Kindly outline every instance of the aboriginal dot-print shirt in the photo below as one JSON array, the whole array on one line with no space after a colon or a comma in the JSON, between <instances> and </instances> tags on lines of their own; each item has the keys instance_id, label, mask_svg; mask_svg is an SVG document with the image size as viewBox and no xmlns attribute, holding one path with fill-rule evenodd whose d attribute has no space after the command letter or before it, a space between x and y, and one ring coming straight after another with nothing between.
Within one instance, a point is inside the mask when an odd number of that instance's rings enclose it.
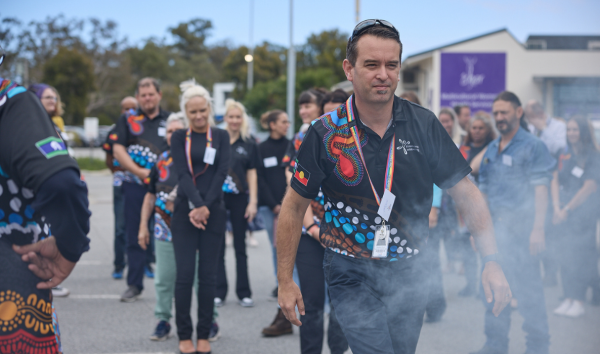
<instances>
[{"instance_id":1,"label":"aboriginal dot-print shirt","mask_svg":"<svg viewBox=\"0 0 600 354\"><path fill-rule=\"evenodd\" d=\"M166 133L166 123L169 113L160 109L159 115L150 120L140 109L135 112L130 111L121 116L117 124L116 135L114 142L123 145L126 149L129 155L136 164L143 168L151 169L157 163L159 154L168 149L168 145L165 139ZM128 171L124 171L123 181L140 184L148 183L149 179L143 181L132 173Z\"/></svg>"},{"instance_id":2,"label":"aboriginal dot-print shirt","mask_svg":"<svg viewBox=\"0 0 600 354\"><path fill-rule=\"evenodd\" d=\"M155 217L154 235L156 239L169 242L171 241L171 222L172 212L167 209L166 205L168 196L178 183L178 176L173 166L173 160L169 151L165 151L160 155L156 164L151 170L150 181L148 187L148 192L156 195L154 219Z\"/></svg>"},{"instance_id":3,"label":"aboriginal dot-print shirt","mask_svg":"<svg viewBox=\"0 0 600 354\"><path fill-rule=\"evenodd\" d=\"M434 183L444 189L450 188L470 173L471 169L445 130L431 111L402 99L394 97L392 121L382 138L361 122L359 112L354 108L360 142L372 182L379 196L383 196L385 170L389 146L395 134L396 150L392 193L396 196L392 212L387 223L390 227L388 254L384 261L396 261L416 256L426 244L429 230L428 215L431 208ZM383 222L377 212L379 208L372 191L366 171L359 157L347 120L345 104L314 121L305 136L297 156L291 186L301 196L311 199L317 197L320 187L323 193L324 213L321 225L321 243L338 253L356 258L371 258L375 228Z\"/></svg>"}]
</instances>

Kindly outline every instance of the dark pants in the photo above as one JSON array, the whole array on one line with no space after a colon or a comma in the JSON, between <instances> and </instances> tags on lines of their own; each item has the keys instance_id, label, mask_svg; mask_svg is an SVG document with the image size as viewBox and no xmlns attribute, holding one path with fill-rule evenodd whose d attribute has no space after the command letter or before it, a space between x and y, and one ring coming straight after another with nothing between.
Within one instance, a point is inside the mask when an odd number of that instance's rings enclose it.
<instances>
[{"instance_id":1,"label":"dark pants","mask_svg":"<svg viewBox=\"0 0 600 354\"><path fill-rule=\"evenodd\" d=\"M248 274L246 247L245 239L248 226L245 216L245 212L248 204L248 196L245 194L235 194L225 193L224 199L226 208L229 212L229 218L232 224L233 242L236 259L236 292L237 296L240 300L246 297L251 298L252 294L250 288ZM226 298L228 290L228 284L225 266L225 238L223 238L219 260L217 279L217 287L216 296L222 299Z\"/></svg>"},{"instance_id":2,"label":"dark pants","mask_svg":"<svg viewBox=\"0 0 600 354\"><path fill-rule=\"evenodd\" d=\"M529 240L531 228L514 227L513 225L520 225L519 221L510 222L508 218L494 220L496 239L499 253L502 257L502 268L515 298L519 301L519 311L524 318L523 330L527 333L526 342L528 353L547 354L549 349L549 332L544 294L540 271L539 259L530 255L529 250ZM483 289L479 289L486 307L485 322L485 332L487 339L486 345L501 351L507 352L508 348L511 317L510 307L505 308L499 316L495 317L492 312L494 303L489 304L484 300Z\"/></svg>"},{"instance_id":3,"label":"dark pants","mask_svg":"<svg viewBox=\"0 0 600 354\"><path fill-rule=\"evenodd\" d=\"M300 318L302 325L300 328L300 345L302 354L318 354L322 353L324 333L324 323L323 319L325 302L325 282L323 270L323 262L325 250L321 244L310 236L302 234L299 244L296 259L296 266L298 270L303 299L305 307L305 315ZM328 331L328 345L332 354L343 354L348 348L348 344L335 315L334 308L335 307L331 306Z\"/></svg>"},{"instance_id":4,"label":"dark pants","mask_svg":"<svg viewBox=\"0 0 600 354\"><path fill-rule=\"evenodd\" d=\"M126 263L125 257L127 241L126 240L125 224L124 205L122 186L113 186L113 199L114 221L114 266L115 270L124 270Z\"/></svg>"},{"instance_id":5,"label":"dark pants","mask_svg":"<svg viewBox=\"0 0 600 354\"><path fill-rule=\"evenodd\" d=\"M336 310L336 315L351 349L354 354L411 354L415 352L422 325L427 298L428 288L424 283L427 272L425 267L426 260L420 256L391 263L385 260L358 259L338 254L328 249L325 253L323 264L325 276L329 289L332 305Z\"/></svg>"},{"instance_id":6,"label":"dark pants","mask_svg":"<svg viewBox=\"0 0 600 354\"><path fill-rule=\"evenodd\" d=\"M575 217L569 217L569 219L556 228L557 236L560 240L562 255L560 259L561 267L561 278L565 297L581 301L585 301L587 289L593 282L597 275L597 267L598 261L596 247L596 219L579 220Z\"/></svg>"},{"instance_id":7,"label":"dark pants","mask_svg":"<svg viewBox=\"0 0 600 354\"><path fill-rule=\"evenodd\" d=\"M426 308L426 313L429 320L436 321L442 318L447 306L444 293L440 257L439 250L440 252L441 229L435 228L430 231L427 246L427 252L420 256L426 258L426 266L429 270L429 274L425 280L429 287L429 293Z\"/></svg>"},{"instance_id":8,"label":"dark pants","mask_svg":"<svg viewBox=\"0 0 600 354\"><path fill-rule=\"evenodd\" d=\"M125 225L127 241L127 261L128 265L127 282L129 286L136 286L140 291L144 289L143 284L144 270L147 260L146 252L139 246L138 239L139 227L141 215L141 210L144 197L147 191L146 187L135 183L123 182L122 188L124 203L124 207Z\"/></svg>"},{"instance_id":9,"label":"dark pants","mask_svg":"<svg viewBox=\"0 0 600 354\"><path fill-rule=\"evenodd\" d=\"M196 328L197 339L208 339L211 324L213 317L213 310L216 287L216 278L218 259L224 236L225 224L225 210L221 207L210 210L210 215L206 230L200 230L191 224L188 217L189 209L187 200L178 197L176 201L171 226L174 251L177 271L175 289L175 306L176 312L175 316L179 340L188 340L192 338L193 327L190 313L196 261L196 256L198 252L198 320ZM211 223L223 223L222 227L215 228Z\"/></svg>"},{"instance_id":10,"label":"dark pants","mask_svg":"<svg viewBox=\"0 0 600 354\"><path fill-rule=\"evenodd\" d=\"M473 249L471 245L470 238L470 234L466 233L459 234L458 244L464 264L464 269L465 275L467 282L467 287L474 289L478 289L478 276L477 253Z\"/></svg>"}]
</instances>

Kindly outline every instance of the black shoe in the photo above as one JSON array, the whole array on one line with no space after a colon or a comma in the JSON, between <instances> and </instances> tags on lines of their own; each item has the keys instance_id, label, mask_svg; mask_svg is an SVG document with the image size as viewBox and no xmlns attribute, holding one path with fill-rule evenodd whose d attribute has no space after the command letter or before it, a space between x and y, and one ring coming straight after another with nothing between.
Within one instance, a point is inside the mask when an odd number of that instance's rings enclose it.
<instances>
[{"instance_id":1,"label":"black shoe","mask_svg":"<svg viewBox=\"0 0 600 354\"><path fill-rule=\"evenodd\" d=\"M211 325L211 327L209 333L208 341L211 342L217 341L220 335L220 329L216 321L213 321Z\"/></svg>"},{"instance_id":2,"label":"black shoe","mask_svg":"<svg viewBox=\"0 0 600 354\"><path fill-rule=\"evenodd\" d=\"M136 286L132 285L128 287L128 288L122 295L120 301L123 302L134 302L138 299L141 294L141 292Z\"/></svg>"},{"instance_id":3,"label":"black shoe","mask_svg":"<svg viewBox=\"0 0 600 354\"><path fill-rule=\"evenodd\" d=\"M507 351L503 351L496 349L490 347L486 345L481 349L480 350L475 352L471 352L470 354L507 354Z\"/></svg>"},{"instance_id":4,"label":"black shoe","mask_svg":"<svg viewBox=\"0 0 600 354\"><path fill-rule=\"evenodd\" d=\"M162 341L167 340L171 329L171 327L168 321L161 320L157 325L155 330L153 334L150 336L150 340L155 341Z\"/></svg>"},{"instance_id":5,"label":"black shoe","mask_svg":"<svg viewBox=\"0 0 600 354\"><path fill-rule=\"evenodd\" d=\"M475 295L476 294L476 290L475 287L467 285L467 286L460 291L458 292L458 296L463 297L470 297Z\"/></svg>"}]
</instances>

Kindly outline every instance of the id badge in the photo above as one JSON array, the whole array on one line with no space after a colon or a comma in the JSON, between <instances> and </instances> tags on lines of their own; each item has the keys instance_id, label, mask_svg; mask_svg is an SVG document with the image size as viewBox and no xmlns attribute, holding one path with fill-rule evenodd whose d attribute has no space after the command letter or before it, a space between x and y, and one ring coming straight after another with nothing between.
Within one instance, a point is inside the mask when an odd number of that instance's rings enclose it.
<instances>
[{"instance_id":1,"label":"id badge","mask_svg":"<svg viewBox=\"0 0 600 354\"><path fill-rule=\"evenodd\" d=\"M203 162L207 164L212 165L214 164L215 157L216 155L216 149L211 147L206 147L204 158Z\"/></svg>"},{"instance_id":2,"label":"id badge","mask_svg":"<svg viewBox=\"0 0 600 354\"><path fill-rule=\"evenodd\" d=\"M372 254L372 258L386 258L388 251L388 246L390 231L390 225L377 225L376 229L373 247Z\"/></svg>"}]
</instances>

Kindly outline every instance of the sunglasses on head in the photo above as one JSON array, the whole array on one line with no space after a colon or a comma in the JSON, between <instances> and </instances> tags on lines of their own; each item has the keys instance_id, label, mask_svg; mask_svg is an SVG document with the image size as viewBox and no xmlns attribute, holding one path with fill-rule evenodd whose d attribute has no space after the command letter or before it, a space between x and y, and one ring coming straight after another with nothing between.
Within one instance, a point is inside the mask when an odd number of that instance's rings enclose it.
<instances>
[{"instance_id":1,"label":"sunglasses on head","mask_svg":"<svg viewBox=\"0 0 600 354\"><path fill-rule=\"evenodd\" d=\"M392 29L399 37L399 31L389 22L385 20L375 19L369 19L359 22L354 29L350 38L351 42L355 37L359 35L369 28L379 25Z\"/></svg>"}]
</instances>

